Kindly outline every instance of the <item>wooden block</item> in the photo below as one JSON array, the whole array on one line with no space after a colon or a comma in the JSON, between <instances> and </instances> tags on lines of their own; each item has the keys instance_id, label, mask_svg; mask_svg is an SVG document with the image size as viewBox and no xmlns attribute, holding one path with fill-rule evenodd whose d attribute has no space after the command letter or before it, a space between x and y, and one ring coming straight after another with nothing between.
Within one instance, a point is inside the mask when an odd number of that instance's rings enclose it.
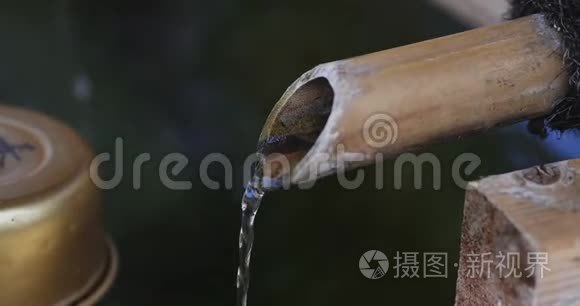
<instances>
[{"instance_id":1,"label":"wooden block","mask_svg":"<svg viewBox=\"0 0 580 306\"><path fill-rule=\"evenodd\" d=\"M508 11L509 6L507 0L431 0L436 4L442 7L469 25L477 27L489 25L501 22L504 18L505 13Z\"/></svg>"},{"instance_id":2,"label":"wooden block","mask_svg":"<svg viewBox=\"0 0 580 306\"><path fill-rule=\"evenodd\" d=\"M460 266L457 286L456 305L544 305L575 306L580 304L580 160L573 160L534 168L503 175L489 177L470 184L466 196L462 233ZM544 262L546 269L541 268Z\"/></svg>"}]
</instances>

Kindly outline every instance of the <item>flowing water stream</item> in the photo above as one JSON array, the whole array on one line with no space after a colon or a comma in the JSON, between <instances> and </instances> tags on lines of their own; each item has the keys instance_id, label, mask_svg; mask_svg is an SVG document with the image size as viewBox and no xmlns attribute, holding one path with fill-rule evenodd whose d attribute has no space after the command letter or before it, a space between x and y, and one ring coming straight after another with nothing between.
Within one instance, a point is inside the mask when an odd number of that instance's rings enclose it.
<instances>
[{"instance_id":1,"label":"flowing water stream","mask_svg":"<svg viewBox=\"0 0 580 306\"><path fill-rule=\"evenodd\" d=\"M254 221L258 210L265 192L263 184L263 177L261 164L258 164L255 169L254 175L247 186L242 199L242 207L241 227L239 239L239 264L237 276L237 306L246 306L248 294L250 278L250 267L251 255L254 239Z\"/></svg>"}]
</instances>

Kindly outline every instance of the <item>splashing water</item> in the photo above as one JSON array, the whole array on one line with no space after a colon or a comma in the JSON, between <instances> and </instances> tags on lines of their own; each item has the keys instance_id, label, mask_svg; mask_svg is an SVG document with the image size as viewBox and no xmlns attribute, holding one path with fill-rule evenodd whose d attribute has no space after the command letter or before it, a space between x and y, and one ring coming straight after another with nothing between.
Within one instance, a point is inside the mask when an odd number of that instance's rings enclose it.
<instances>
[{"instance_id":1,"label":"splashing water","mask_svg":"<svg viewBox=\"0 0 580 306\"><path fill-rule=\"evenodd\" d=\"M248 184L242 199L242 214L241 227L239 239L239 264L237 276L237 306L246 306L249 287L250 275L250 265L251 255L254 239L254 221L258 210L265 192L263 185L263 181L261 167L257 166L254 176Z\"/></svg>"}]
</instances>

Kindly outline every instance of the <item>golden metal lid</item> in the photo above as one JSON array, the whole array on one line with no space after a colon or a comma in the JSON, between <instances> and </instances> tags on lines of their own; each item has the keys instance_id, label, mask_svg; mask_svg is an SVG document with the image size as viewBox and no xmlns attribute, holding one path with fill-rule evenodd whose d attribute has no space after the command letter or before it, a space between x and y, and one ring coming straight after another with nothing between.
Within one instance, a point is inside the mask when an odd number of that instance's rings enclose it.
<instances>
[{"instance_id":1,"label":"golden metal lid","mask_svg":"<svg viewBox=\"0 0 580 306\"><path fill-rule=\"evenodd\" d=\"M0 305L38 306L94 303L110 284L116 269L117 258L114 248L107 238L101 220L100 194L89 178L89 165L93 154L89 146L70 128L44 115L12 107L0 106Z\"/></svg>"}]
</instances>

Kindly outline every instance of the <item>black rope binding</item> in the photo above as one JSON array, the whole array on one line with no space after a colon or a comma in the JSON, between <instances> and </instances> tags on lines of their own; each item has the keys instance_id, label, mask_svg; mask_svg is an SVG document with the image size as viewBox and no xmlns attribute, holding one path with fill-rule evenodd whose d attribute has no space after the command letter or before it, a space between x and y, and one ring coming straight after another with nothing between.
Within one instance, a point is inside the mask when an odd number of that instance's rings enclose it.
<instances>
[{"instance_id":1,"label":"black rope binding","mask_svg":"<svg viewBox=\"0 0 580 306\"><path fill-rule=\"evenodd\" d=\"M563 51L564 61L569 75L570 89L567 95L556 102L556 106L553 112L548 116L530 121L529 129L532 133L547 136L548 132L552 130L562 132L575 129L580 129L580 0L510 0L512 5L510 16L513 19L539 13L544 15L546 18L561 35L564 50Z\"/></svg>"}]
</instances>

